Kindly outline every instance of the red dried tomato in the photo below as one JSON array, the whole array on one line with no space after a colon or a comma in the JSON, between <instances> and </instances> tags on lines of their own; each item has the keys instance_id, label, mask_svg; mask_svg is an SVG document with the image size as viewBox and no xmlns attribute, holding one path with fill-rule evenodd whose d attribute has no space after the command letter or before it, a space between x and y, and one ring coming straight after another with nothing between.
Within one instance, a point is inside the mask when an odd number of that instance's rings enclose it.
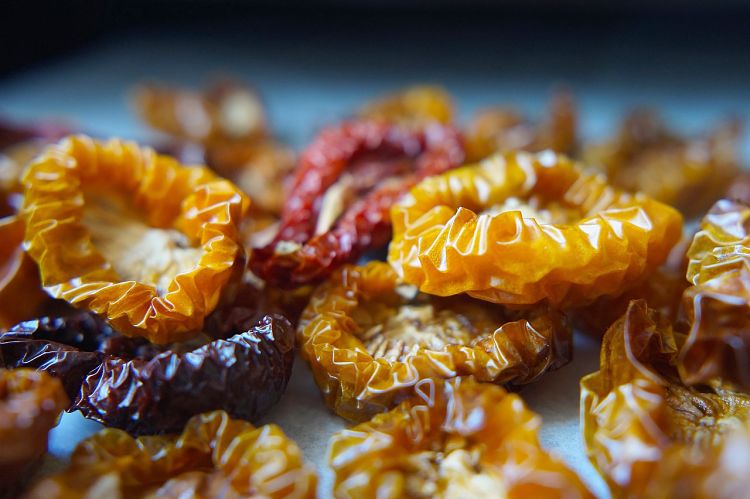
<instances>
[{"instance_id":1,"label":"red dried tomato","mask_svg":"<svg viewBox=\"0 0 750 499\"><path fill-rule=\"evenodd\" d=\"M254 251L251 260L252 271L271 284L287 288L310 283L324 278L340 265L355 260L368 250L379 248L387 243L391 236L390 206L424 177L442 172L459 165L464 159L462 140L453 128L436 124L414 131L394 125L368 121L355 121L325 130L303 153L283 212L279 231L271 243Z\"/></svg>"}]
</instances>

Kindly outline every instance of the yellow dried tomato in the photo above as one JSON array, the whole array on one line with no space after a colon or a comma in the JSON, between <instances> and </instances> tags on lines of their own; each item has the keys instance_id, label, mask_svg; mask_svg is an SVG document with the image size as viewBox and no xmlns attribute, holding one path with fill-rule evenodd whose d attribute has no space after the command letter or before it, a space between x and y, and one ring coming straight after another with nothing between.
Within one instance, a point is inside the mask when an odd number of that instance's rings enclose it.
<instances>
[{"instance_id":1,"label":"yellow dried tomato","mask_svg":"<svg viewBox=\"0 0 750 499\"><path fill-rule=\"evenodd\" d=\"M668 130L657 114L640 108L626 116L616 136L604 143L591 145L585 149L583 154L585 162L602 170L607 176L612 184L625 190L642 192L655 199L675 206L688 216L700 214L720 197L739 170L738 140L742 131L737 121L727 121L706 135L693 138L681 137Z\"/></svg>"},{"instance_id":2,"label":"yellow dried tomato","mask_svg":"<svg viewBox=\"0 0 750 499\"><path fill-rule=\"evenodd\" d=\"M184 167L172 158L155 154L151 149L118 140L99 142L83 136L73 136L50 148L29 165L24 177L25 195L23 211L26 223L25 243L28 252L38 264L43 285L49 294L102 315L118 330L126 334L143 336L158 344L181 340L200 330L204 317L214 309L228 284L241 275L245 254L239 231L240 222L249 204L248 199L230 182L217 177L204 167Z\"/></svg>"},{"instance_id":3,"label":"yellow dried tomato","mask_svg":"<svg viewBox=\"0 0 750 499\"><path fill-rule=\"evenodd\" d=\"M23 481L30 470L29 467L47 451L47 442L48 432L55 425L60 414L68 405L69 401L59 380L47 374L30 369L16 369L12 370L0 369L0 495L12 490Z\"/></svg>"},{"instance_id":4,"label":"yellow dried tomato","mask_svg":"<svg viewBox=\"0 0 750 499\"><path fill-rule=\"evenodd\" d=\"M728 459L735 437L750 430L750 396L716 380L699 388L685 386L679 378L676 366L684 337L647 308L645 300L632 301L625 315L613 325L605 335L602 347L600 371L583 378L581 382L582 423L585 446L590 459L609 484L614 497L735 497L738 490L731 491L743 479L747 485L750 458L746 451L734 456L734 463Z\"/></svg>"},{"instance_id":5,"label":"yellow dried tomato","mask_svg":"<svg viewBox=\"0 0 750 499\"><path fill-rule=\"evenodd\" d=\"M577 145L577 113L575 103L571 94L565 91L558 91L552 96L547 117L537 125L529 122L516 109L509 107L494 107L480 110L467 128L465 135L465 146L468 161L473 162L479 161L497 152L504 152L518 149L533 152L549 149L562 153L573 153Z\"/></svg>"},{"instance_id":6,"label":"yellow dried tomato","mask_svg":"<svg viewBox=\"0 0 750 499\"><path fill-rule=\"evenodd\" d=\"M478 383L470 378L457 378L444 382L425 380L417 386L416 394L388 413L377 415L370 421L340 432L332 438L329 451L329 461L334 471L334 496L341 498L461 497L554 498L574 498L593 497L576 474L559 459L546 452L539 441L540 418L526 407L521 398L496 386Z\"/></svg>"},{"instance_id":7,"label":"yellow dried tomato","mask_svg":"<svg viewBox=\"0 0 750 499\"><path fill-rule=\"evenodd\" d=\"M8 328L21 321L30 319L40 312L43 306L49 299L48 295L42 290L37 267L35 263L23 250L24 228L23 220L16 215L0 218L0 257L0 328Z\"/></svg>"},{"instance_id":8,"label":"yellow dried tomato","mask_svg":"<svg viewBox=\"0 0 750 499\"><path fill-rule=\"evenodd\" d=\"M358 116L363 119L384 121L407 126L421 126L430 122L437 122L445 124L452 123L454 116L454 105L450 94L441 87L425 85L419 85L404 89L400 91L375 100L368 103L360 109Z\"/></svg>"},{"instance_id":9,"label":"yellow dried tomato","mask_svg":"<svg viewBox=\"0 0 750 499\"><path fill-rule=\"evenodd\" d=\"M513 384L528 384L548 370L557 368L569 361L571 334L562 316L541 307L530 311L514 311L463 296L440 298L418 293L416 287L400 284L394 271L385 262L371 262L361 267L347 266L341 269L315 291L301 318L298 330L303 355L311 365L316 380L329 406L342 417L359 421L390 408L412 393L414 385L425 379L446 378L472 374L482 381Z\"/></svg>"},{"instance_id":10,"label":"yellow dried tomato","mask_svg":"<svg viewBox=\"0 0 750 499\"><path fill-rule=\"evenodd\" d=\"M688 251L689 264L686 277L693 285L685 293L684 306L692 326L680 358L680 372L685 382L691 384L702 383L717 377L737 384L750 391L750 299L750 206L739 202L723 200L717 202L705 217Z\"/></svg>"},{"instance_id":11,"label":"yellow dried tomato","mask_svg":"<svg viewBox=\"0 0 750 499\"><path fill-rule=\"evenodd\" d=\"M427 293L446 296L465 292L474 297L505 304L531 304L546 300L554 306L579 306L605 295L617 295L635 284L665 261L671 249L681 236L682 220L678 211L640 194L627 194L609 186L602 177L585 173L578 164L549 150L537 154L510 152L427 179L415 187L392 208L393 232L388 258L401 277Z\"/></svg>"},{"instance_id":12,"label":"yellow dried tomato","mask_svg":"<svg viewBox=\"0 0 750 499\"><path fill-rule=\"evenodd\" d=\"M27 494L27 498L38 498L117 497L139 498L166 497L221 497L225 498L258 497L281 498L315 498L316 475L304 465L299 448L275 425L267 425L257 428L247 422L232 419L221 410L192 417L180 436L148 436L135 439L120 430L106 429L80 443L73 453L67 470L47 478L36 484Z\"/></svg>"}]
</instances>

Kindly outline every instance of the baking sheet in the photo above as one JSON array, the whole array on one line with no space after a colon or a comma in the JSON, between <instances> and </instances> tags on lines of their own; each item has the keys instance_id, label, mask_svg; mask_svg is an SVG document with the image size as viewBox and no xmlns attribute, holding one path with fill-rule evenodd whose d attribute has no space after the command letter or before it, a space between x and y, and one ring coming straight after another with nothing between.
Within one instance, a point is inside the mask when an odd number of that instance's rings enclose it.
<instances>
[{"instance_id":1,"label":"baking sheet","mask_svg":"<svg viewBox=\"0 0 750 499\"><path fill-rule=\"evenodd\" d=\"M153 79L198 86L212 73L228 73L254 83L269 105L271 127L286 141L300 149L320 127L343 118L365 99L416 81L443 84L455 95L463 120L482 104L511 103L534 115L543 111L551 85L563 81L574 90L581 107L581 131L591 138L608 134L624 110L644 102L658 105L670 122L687 131L702 129L728 112L744 117L750 116L750 69L743 48L716 53L716 46L692 43L693 37L679 37L680 45L656 44L635 27L580 33L568 38L536 33L534 44L523 42L528 25L515 30L496 30L491 33L470 31L446 44L442 33L400 41L396 36L373 39L352 33L319 41L282 36L269 43L266 39L241 30L189 32L159 30L112 37L63 60L35 67L0 81L0 114L19 119L39 119L54 116L66 117L96 135L144 139L152 137L127 107L126 95L136 82ZM597 369L598 343L577 335L574 362L522 390L521 395L544 419L541 437L546 447L566 459L599 497L607 497L606 488L583 455L578 426L579 377ZM331 479L324 462L329 435L345 426L343 421L326 411L307 365L299 360L285 398L264 420L277 423L302 447L306 457L320 472L320 496L329 496ZM48 473L61 467L77 442L101 427L75 414L66 414L50 438L50 455L39 473Z\"/></svg>"}]
</instances>

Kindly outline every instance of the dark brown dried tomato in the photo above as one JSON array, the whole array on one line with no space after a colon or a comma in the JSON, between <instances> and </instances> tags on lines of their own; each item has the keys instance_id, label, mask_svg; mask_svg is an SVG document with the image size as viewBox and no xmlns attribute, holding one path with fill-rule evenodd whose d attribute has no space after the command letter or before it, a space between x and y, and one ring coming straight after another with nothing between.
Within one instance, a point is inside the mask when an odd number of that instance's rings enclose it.
<instances>
[{"instance_id":1,"label":"dark brown dried tomato","mask_svg":"<svg viewBox=\"0 0 750 499\"><path fill-rule=\"evenodd\" d=\"M13 496L16 487L27 477L31 465L47 451L47 433L56 423L59 415L67 405L68 401L59 381L47 374L28 369L20 369L10 370L0 369L0 497Z\"/></svg>"},{"instance_id":2,"label":"dark brown dried tomato","mask_svg":"<svg viewBox=\"0 0 750 499\"><path fill-rule=\"evenodd\" d=\"M324 130L302 155L283 213L279 231L271 243L254 251L251 258L251 270L274 286L289 288L318 281L328 275L338 266L355 260L365 252L385 245L391 237L390 206L424 177L445 171L460 164L464 157L461 138L453 128L436 124L429 125L418 131L408 130L395 125L366 121L354 121Z\"/></svg>"},{"instance_id":3,"label":"dark brown dried tomato","mask_svg":"<svg viewBox=\"0 0 750 499\"><path fill-rule=\"evenodd\" d=\"M154 345L141 338L129 338L118 335L101 320L84 312L71 317L54 319L46 318L22 323L0 336L0 366L37 368L62 379L73 402L68 411L79 410L85 417L137 434L179 431L191 416L214 409L223 409L235 417L253 420L265 413L281 396L289 379L294 358L292 329L288 321L280 316L264 316L255 325L224 339L217 339L201 346L183 343L167 347Z\"/></svg>"}]
</instances>

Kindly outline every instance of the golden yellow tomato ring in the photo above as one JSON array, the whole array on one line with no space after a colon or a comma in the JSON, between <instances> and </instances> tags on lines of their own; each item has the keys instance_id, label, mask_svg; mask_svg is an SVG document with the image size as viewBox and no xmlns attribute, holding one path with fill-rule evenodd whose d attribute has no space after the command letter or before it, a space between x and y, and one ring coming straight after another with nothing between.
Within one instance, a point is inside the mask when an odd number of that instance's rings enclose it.
<instances>
[{"instance_id":1,"label":"golden yellow tomato ring","mask_svg":"<svg viewBox=\"0 0 750 499\"><path fill-rule=\"evenodd\" d=\"M314 293L298 325L298 339L302 355L311 366L316 381L328 405L340 416L353 421L365 420L374 414L391 408L413 393L413 387L425 379L447 379L464 375L473 375L480 381L501 384L526 384L535 380L548 370L556 369L569 360L570 332L564 318L559 314L543 309L530 311L516 320L508 320L476 344L450 344L440 351L424 348L402 360L394 361L376 357L369 353L355 334L357 325L352 313L360 303L380 300L393 294L398 282L396 273L385 263L374 261L362 266L344 266Z\"/></svg>"},{"instance_id":2,"label":"golden yellow tomato ring","mask_svg":"<svg viewBox=\"0 0 750 499\"><path fill-rule=\"evenodd\" d=\"M631 195L610 187L602 177L585 173L579 165L564 156L547 151L537 154L514 152L494 156L476 165L469 165L423 181L391 209L394 234L389 250L389 261L404 280L418 286L422 292L443 296L465 292L475 297L504 304L530 304L545 300L555 305L581 305L603 295L619 294L665 260L681 233L682 219L677 210L638 194ZM520 209L506 208L497 213L476 213L512 199L529 196L539 196L551 202L563 205L571 214L564 222L550 223L522 213Z\"/></svg>"},{"instance_id":3,"label":"golden yellow tomato ring","mask_svg":"<svg viewBox=\"0 0 750 499\"><path fill-rule=\"evenodd\" d=\"M217 305L222 290L243 265L244 253L239 233L239 223L249 207L249 200L230 182L219 178L204 167L184 167L170 157L159 155L149 148L141 148L134 143L115 140L100 142L84 136L72 136L49 148L28 167L24 175L25 193L23 212L26 221L25 248L39 266L43 285L49 294L105 316L115 328L126 334L143 336L158 344L182 339L200 329L204 318ZM116 272L92 243L88 230L82 221L84 203L83 186L90 182L104 183L132 196L135 204L141 208L150 225L161 228L174 228L182 233L194 244L199 244L202 252L197 266L176 276L170 283L164 295L160 297L154 285L133 281L121 282Z\"/></svg>"}]
</instances>

